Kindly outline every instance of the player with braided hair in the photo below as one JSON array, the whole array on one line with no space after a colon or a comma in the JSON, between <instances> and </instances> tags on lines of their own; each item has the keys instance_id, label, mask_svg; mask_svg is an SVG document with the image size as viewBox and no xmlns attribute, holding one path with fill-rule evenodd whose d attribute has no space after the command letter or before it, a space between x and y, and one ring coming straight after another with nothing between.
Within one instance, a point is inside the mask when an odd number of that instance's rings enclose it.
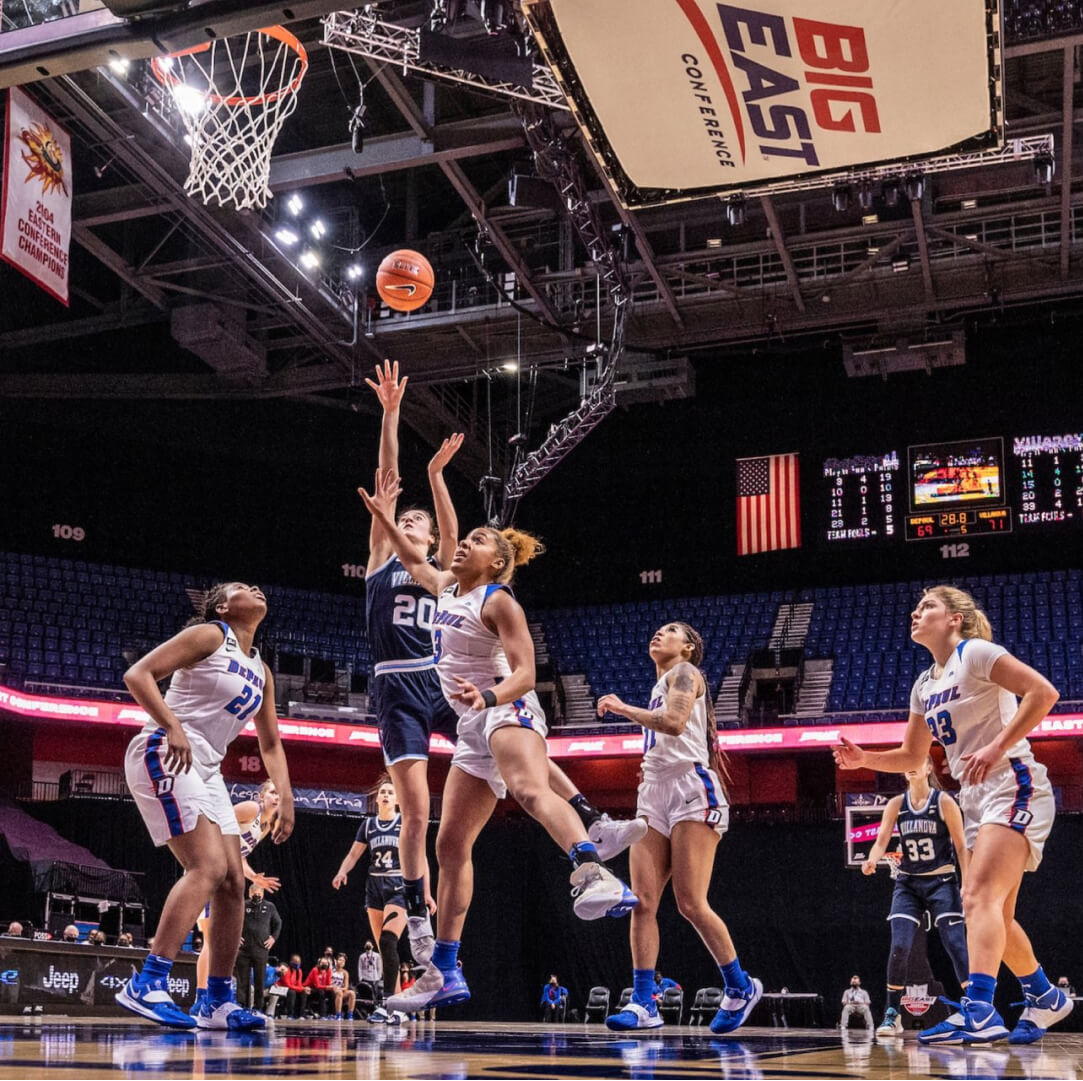
<instances>
[{"instance_id":1,"label":"player with braided hair","mask_svg":"<svg viewBox=\"0 0 1083 1081\"><path fill-rule=\"evenodd\" d=\"M761 982L743 971L727 926L707 901L717 842L728 827L728 804L724 786L725 766L717 747L716 729L707 680L700 669L705 651L701 636L689 624L673 621L662 626L651 638L649 652L658 676L647 709L631 706L612 693L601 696L596 709L600 716L610 712L636 722L644 729L643 776L637 795L637 814L649 824L646 837L630 849L631 886L641 901L632 914L630 933L634 969L633 996L628 1005L605 1020L608 1028L620 1031L660 1027L663 1022L653 998L654 976L659 951L658 904L665 885L671 879L679 911L694 926L718 966L723 979L724 998L709 1028L716 1033L728 1033L745 1022L764 991Z\"/></svg>"},{"instance_id":2,"label":"player with braided hair","mask_svg":"<svg viewBox=\"0 0 1083 1081\"><path fill-rule=\"evenodd\" d=\"M533 687L535 680L534 649L524 611L508 588L516 567L524 565L543 550L538 538L513 529L474 528L457 546L449 571L440 571L415 553L389 514L398 494L398 477L380 469L373 494L360 490L366 506L386 531L401 561L417 582L439 598L433 622L433 643L437 672L445 695L458 713L457 742L443 796L442 814L436 844L440 875L438 889L439 934L428 968L408 992L392 997L388 1007L411 1014L432 1006L465 1001L471 996L457 964L459 940L473 892L472 846L500 799L509 791L520 805L545 828L571 860L574 910L584 920L625 914L637 899L602 863L575 809L550 788L545 719Z\"/></svg>"}]
</instances>

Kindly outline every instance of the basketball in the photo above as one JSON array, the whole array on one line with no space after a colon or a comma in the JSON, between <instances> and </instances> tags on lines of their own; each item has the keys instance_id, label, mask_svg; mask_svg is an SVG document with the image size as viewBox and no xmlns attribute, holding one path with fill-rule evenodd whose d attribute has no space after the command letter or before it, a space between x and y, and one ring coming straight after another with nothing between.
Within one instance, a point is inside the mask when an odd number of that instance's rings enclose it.
<instances>
[{"instance_id":1,"label":"basketball","mask_svg":"<svg viewBox=\"0 0 1083 1081\"><path fill-rule=\"evenodd\" d=\"M395 310L405 312L416 310L428 301L432 293L434 282L434 273L431 265L425 257L416 251L405 249L395 251L386 256L378 268L376 279L376 288L382 300Z\"/></svg>"}]
</instances>

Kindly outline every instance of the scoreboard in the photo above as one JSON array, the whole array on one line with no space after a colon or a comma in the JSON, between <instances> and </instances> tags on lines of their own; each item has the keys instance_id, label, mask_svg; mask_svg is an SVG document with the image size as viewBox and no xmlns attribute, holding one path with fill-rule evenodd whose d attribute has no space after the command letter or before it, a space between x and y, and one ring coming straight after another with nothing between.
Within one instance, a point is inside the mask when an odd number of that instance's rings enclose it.
<instances>
[{"instance_id":1,"label":"scoreboard","mask_svg":"<svg viewBox=\"0 0 1083 1081\"><path fill-rule=\"evenodd\" d=\"M825 459L821 474L826 521L820 534L828 547L867 546L904 540L964 541L976 536L1006 534L1017 528L1022 533L1066 533L1083 527L1083 433L1052 435L986 436L907 446L904 453L898 448L870 448L870 453Z\"/></svg>"}]
</instances>

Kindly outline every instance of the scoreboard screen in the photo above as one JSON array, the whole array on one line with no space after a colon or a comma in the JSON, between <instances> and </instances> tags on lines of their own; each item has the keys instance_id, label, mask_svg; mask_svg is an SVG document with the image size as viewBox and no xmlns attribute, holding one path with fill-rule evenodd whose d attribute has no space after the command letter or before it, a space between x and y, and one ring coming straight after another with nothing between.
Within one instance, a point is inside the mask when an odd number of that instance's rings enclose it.
<instances>
[{"instance_id":1,"label":"scoreboard screen","mask_svg":"<svg viewBox=\"0 0 1083 1081\"><path fill-rule=\"evenodd\" d=\"M1019 495L1018 521L1021 527L1055 526L1062 523L1079 527L1083 522L1083 433L1045 436L1022 436L1013 438L1011 461L1014 486Z\"/></svg>"},{"instance_id":2,"label":"scoreboard screen","mask_svg":"<svg viewBox=\"0 0 1083 1081\"><path fill-rule=\"evenodd\" d=\"M985 506L1003 505L1005 501L1003 458L1003 440L999 437L912 446L908 450L910 489L910 513L915 514L933 510L940 511Z\"/></svg>"},{"instance_id":3,"label":"scoreboard screen","mask_svg":"<svg viewBox=\"0 0 1083 1081\"><path fill-rule=\"evenodd\" d=\"M898 530L901 512L906 508L897 505L900 493L899 475L900 464L897 452L893 450L880 454L828 459L823 466L823 476L830 485L826 539L830 542L864 540L872 538L893 538Z\"/></svg>"}]
</instances>

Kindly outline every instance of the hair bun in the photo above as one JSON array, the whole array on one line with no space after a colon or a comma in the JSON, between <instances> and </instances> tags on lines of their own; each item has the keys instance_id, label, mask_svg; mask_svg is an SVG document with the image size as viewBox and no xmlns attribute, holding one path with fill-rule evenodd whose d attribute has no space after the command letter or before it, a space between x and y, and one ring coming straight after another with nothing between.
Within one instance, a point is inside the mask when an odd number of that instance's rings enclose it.
<instances>
[{"instance_id":1,"label":"hair bun","mask_svg":"<svg viewBox=\"0 0 1083 1081\"><path fill-rule=\"evenodd\" d=\"M508 528L501 531L501 535L511 547L515 566L523 566L539 555L545 552L545 545L539 538L527 532Z\"/></svg>"}]
</instances>

